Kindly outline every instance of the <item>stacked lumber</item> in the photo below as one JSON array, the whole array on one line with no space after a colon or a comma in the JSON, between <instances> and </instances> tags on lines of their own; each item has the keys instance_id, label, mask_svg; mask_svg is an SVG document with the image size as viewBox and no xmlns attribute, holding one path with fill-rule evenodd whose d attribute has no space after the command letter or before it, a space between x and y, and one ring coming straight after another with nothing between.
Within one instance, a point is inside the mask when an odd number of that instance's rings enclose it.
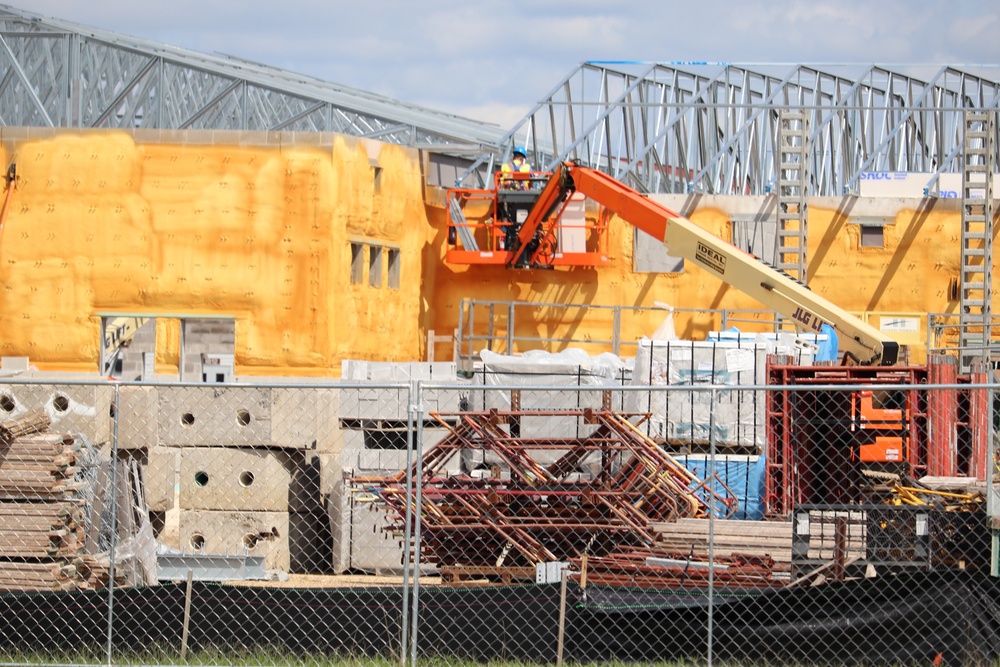
<instances>
[{"instance_id":1,"label":"stacked lumber","mask_svg":"<svg viewBox=\"0 0 1000 667\"><path fill-rule=\"evenodd\" d=\"M19 419L0 423L0 590L71 590L101 588L108 583L110 566L107 561L86 553L85 504L74 481L79 450L72 436L47 432L51 422L43 411L34 411Z\"/></svg>"},{"instance_id":2,"label":"stacked lumber","mask_svg":"<svg viewBox=\"0 0 1000 667\"><path fill-rule=\"evenodd\" d=\"M728 520L716 520L683 518L673 522L660 522L653 524L657 534L657 547L683 554L692 554L700 558L707 558L710 544L710 528L713 535L713 555L718 558L740 555L772 558L779 569L788 567L791 563L792 549L792 522Z\"/></svg>"},{"instance_id":3,"label":"stacked lumber","mask_svg":"<svg viewBox=\"0 0 1000 667\"><path fill-rule=\"evenodd\" d=\"M73 481L78 448L71 436L57 434L37 433L18 437L11 441L0 441L0 500L49 499L56 500L75 496L76 486Z\"/></svg>"}]
</instances>

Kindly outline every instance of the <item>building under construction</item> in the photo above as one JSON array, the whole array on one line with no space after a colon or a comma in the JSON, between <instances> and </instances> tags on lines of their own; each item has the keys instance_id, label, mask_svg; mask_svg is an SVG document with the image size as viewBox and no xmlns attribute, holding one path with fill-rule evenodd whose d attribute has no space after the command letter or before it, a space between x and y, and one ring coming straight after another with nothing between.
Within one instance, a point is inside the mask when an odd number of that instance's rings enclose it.
<instances>
[{"instance_id":1,"label":"building under construction","mask_svg":"<svg viewBox=\"0 0 1000 667\"><path fill-rule=\"evenodd\" d=\"M992 565L985 497L994 468L992 260L1000 67L583 63L511 129L504 129L231 57L202 54L0 6L0 158L6 175L0 212L0 369L14 380L0 388L0 506L37 547L0 553L0 589L11 591L126 587L187 578L190 604L193 571L211 581L237 577L186 557L259 558L260 569L298 575L392 575L407 588L424 572L441 584L561 582L564 619L567 581L580 592L575 609L655 607L696 610L720 588L741 595L891 574L983 572ZM372 641L407 627L404 603L401 620L387 613L349 641ZM513 177L500 168L517 149L536 169ZM106 511L107 488L141 511ZM116 559L102 549L124 531L128 548ZM686 600L642 597L681 589L698 591ZM18 380L84 384L37 387Z\"/></svg>"},{"instance_id":2,"label":"building under construction","mask_svg":"<svg viewBox=\"0 0 1000 667\"><path fill-rule=\"evenodd\" d=\"M511 273L494 264L450 263L445 186L486 186L514 145L525 145L536 168L548 170L568 159L604 172L809 285L812 290L895 336L912 362L921 364L930 350L984 345L991 333L992 186L996 163L995 119L1000 77L992 68L844 66L767 67L582 64L514 128L506 130L232 58L200 54L8 8L1 14L8 76L3 81L3 162L6 167L0 336L3 356L28 357L39 369L94 371L102 354L102 322L124 314L156 317L155 371L176 374L180 362L180 318L210 314L227 319L235 330L234 367L238 375L337 376L343 360L451 359L456 336L472 347L511 342L510 353L554 345L547 340L603 340L628 347L663 321L655 301L675 306L678 335L695 340L745 316L760 318L761 303L705 276L700 266L675 257L613 216L597 225L598 213L586 205L587 230L575 240L592 259L550 271ZM538 304L514 323L491 309L469 315L481 303Z\"/></svg>"}]
</instances>

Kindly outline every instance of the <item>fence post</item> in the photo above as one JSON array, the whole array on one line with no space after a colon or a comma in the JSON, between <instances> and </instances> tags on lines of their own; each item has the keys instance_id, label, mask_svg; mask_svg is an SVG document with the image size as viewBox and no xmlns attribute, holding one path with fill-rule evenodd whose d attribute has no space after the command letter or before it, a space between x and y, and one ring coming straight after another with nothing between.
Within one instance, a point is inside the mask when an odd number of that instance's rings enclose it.
<instances>
[{"instance_id":1,"label":"fence post","mask_svg":"<svg viewBox=\"0 0 1000 667\"><path fill-rule=\"evenodd\" d=\"M556 663L557 667L562 667L563 663L566 612L567 598L567 589L568 569L562 569L561 574L560 601L557 640L557 659Z\"/></svg>"},{"instance_id":2,"label":"fence post","mask_svg":"<svg viewBox=\"0 0 1000 667\"><path fill-rule=\"evenodd\" d=\"M404 545L403 578L401 597L400 667L405 667L409 640L409 615L410 579L412 567L411 543L413 534L412 530L413 510L412 498L414 485L413 474L414 451L417 444L414 437L414 403L413 398L414 388L411 382L407 392L407 444L405 494L406 502L403 545Z\"/></svg>"},{"instance_id":3,"label":"fence post","mask_svg":"<svg viewBox=\"0 0 1000 667\"><path fill-rule=\"evenodd\" d=\"M118 500L117 496L118 482L118 447L119 421L121 413L120 398L120 384L115 381L113 398L114 414L112 422L111 479L110 483L111 493L110 532L108 598L107 639L107 664L112 666L113 658L114 601L116 548L118 540L117 529ZM99 514L96 520L100 520Z\"/></svg>"},{"instance_id":4,"label":"fence post","mask_svg":"<svg viewBox=\"0 0 1000 667\"><path fill-rule=\"evenodd\" d=\"M715 426L717 393L714 387L715 383L714 373L713 372L709 417L709 435L710 455L708 473L709 486L708 505L709 510L708 571L708 608L707 631L707 667L712 667L713 663L714 584L715 513L716 509L715 496L716 487L715 468L716 449Z\"/></svg>"},{"instance_id":5,"label":"fence post","mask_svg":"<svg viewBox=\"0 0 1000 667\"><path fill-rule=\"evenodd\" d=\"M183 621L181 651L180 656L182 661L186 659L188 644L190 621L192 591L193 573L193 569L188 569L186 580L185 595L185 603Z\"/></svg>"},{"instance_id":6,"label":"fence post","mask_svg":"<svg viewBox=\"0 0 1000 667\"><path fill-rule=\"evenodd\" d=\"M412 413L416 423L416 436L413 451L415 466L411 467L414 487L413 495L415 512L412 561L413 559L413 581L411 623L411 664L415 667L417 659L419 608L419 586L421 545L422 470L423 416L423 384L421 380L411 384L411 399L415 388L416 400L412 402Z\"/></svg>"}]
</instances>

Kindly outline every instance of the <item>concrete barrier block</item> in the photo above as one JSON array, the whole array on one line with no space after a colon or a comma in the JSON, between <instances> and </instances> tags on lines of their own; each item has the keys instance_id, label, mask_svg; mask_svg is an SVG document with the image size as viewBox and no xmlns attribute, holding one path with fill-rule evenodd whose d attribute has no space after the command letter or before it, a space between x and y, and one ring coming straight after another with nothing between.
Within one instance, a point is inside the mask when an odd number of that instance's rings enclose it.
<instances>
[{"instance_id":1,"label":"concrete barrier block","mask_svg":"<svg viewBox=\"0 0 1000 667\"><path fill-rule=\"evenodd\" d=\"M29 411L40 408L44 410L51 420L51 431L59 433L78 434L84 436L92 445L110 441L112 436L111 408L114 397L114 388L111 384L85 385L0 384L0 421L19 418Z\"/></svg>"},{"instance_id":2,"label":"concrete barrier block","mask_svg":"<svg viewBox=\"0 0 1000 667\"><path fill-rule=\"evenodd\" d=\"M158 420L157 388L149 386L136 386L122 385L119 389L118 407L116 413L118 421L118 449L128 449L151 448L157 444Z\"/></svg>"},{"instance_id":3,"label":"concrete barrier block","mask_svg":"<svg viewBox=\"0 0 1000 667\"><path fill-rule=\"evenodd\" d=\"M288 571L290 563L289 554L289 516L287 512L246 512L191 510L181 510L179 518L180 548L187 552L195 553L236 555L240 554L261 555L265 557L265 569Z\"/></svg>"},{"instance_id":4,"label":"concrete barrier block","mask_svg":"<svg viewBox=\"0 0 1000 667\"><path fill-rule=\"evenodd\" d=\"M143 478L146 500L151 511L162 512L172 509L175 505L177 470L179 466L179 450L155 447L149 450L147 454L147 460L143 468Z\"/></svg>"},{"instance_id":5,"label":"concrete barrier block","mask_svg":"<svg viewBox=\"0 0 1000 667\"><path fill-rule=\"evenodd\" d=\"M232 447L265 446L272 444L271 434L272 396L269 388L230 386L208 386L204 387L161 387L158 391L158 441L165 446L227 446Z\"/></svg>"},{"instance_id":6,"label":"concrete barrier block","mask_svg":"<svg viewBox=\"0 0 1000 667\"><path fill-rule=\"evenodd\" d=\"M181 451L180 474L180 508L187 509L288 512L294 467L288 454L271 450L200 448L186 448Z\"/></svg>"},{"instance_id":7,"label":"concrete barrier block","mask_svg":"<svg viewBox=\"0 0 1000 667\"><path fill-rule=\"evenodd\" d=\"M336 452L343 446L343 439L339 424L339 390L332 388L308 389L284 388L271 389L273 401L271 425L271 441L278 446L301 449L313 449L325 452Z\"/></svg>"}]
</instances>

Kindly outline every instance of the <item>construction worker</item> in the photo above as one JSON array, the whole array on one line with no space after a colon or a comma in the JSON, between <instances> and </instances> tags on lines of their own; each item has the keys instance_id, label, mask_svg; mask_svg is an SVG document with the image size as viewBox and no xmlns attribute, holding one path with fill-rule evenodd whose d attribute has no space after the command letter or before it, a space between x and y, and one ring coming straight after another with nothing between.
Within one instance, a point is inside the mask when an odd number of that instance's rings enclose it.
<instances>
[{"instance_id":1,"label":"construction worker","mask_svg":"<svg viewBox=\"0 0 1000 667\"><path fill-rule=\"evenodd\" d=\"M522 146L514 146L511 159L502 165L498 188L502 190L529 190L531 186L530 175L532 168L526 158L526 149ZM518 226L516 222L516 205L505 202L502 197L498 205L498 220L501 224L500 249L514 250L516 244ZM524 175L515 179L514 174Z\"/></svg>"},{"instance_id":2,"label":"construction worker","mask_svg":"<svg viewBox=\"0 0 1000 667\"><path fill-rule=\"evenodd\" d=\"M503 164L501 168L502 175L501 180L501 187L508 189L513 189L526 190L530 188L530 182L525 175L524 180L515 180L507 175L516 173L523 174L531 174L532 168L526 157L526 149L522 146L516 146L513 150L511 160Z\"/></svg>"}]
</instances>

